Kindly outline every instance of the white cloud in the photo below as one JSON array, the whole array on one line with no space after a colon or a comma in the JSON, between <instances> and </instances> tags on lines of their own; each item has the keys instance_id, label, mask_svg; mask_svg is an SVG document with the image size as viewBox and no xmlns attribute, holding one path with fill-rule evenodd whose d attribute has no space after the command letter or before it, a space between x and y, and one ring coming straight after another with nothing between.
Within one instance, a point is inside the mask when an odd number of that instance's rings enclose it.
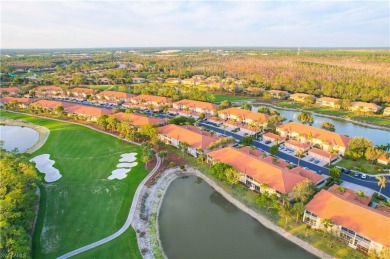
<instances>
[{"instance_id":1,"label":"white cloud","mask_svg":"<svg viewBox=\"0 0 390 259\"><path fill-rule=\"evenodd\" d=\"M389 46L389 3L380 1L374 2L346 1L283 1L275 2L257 1L241 2L171 1L167 2L159 1L64 1L60 2L46 1L3 1L1 5L1 48L8 48L117 47L148 46L206 46L210 45L229 46L243 45L248 46L378 46Z\"/></svg>"}]
</instances>

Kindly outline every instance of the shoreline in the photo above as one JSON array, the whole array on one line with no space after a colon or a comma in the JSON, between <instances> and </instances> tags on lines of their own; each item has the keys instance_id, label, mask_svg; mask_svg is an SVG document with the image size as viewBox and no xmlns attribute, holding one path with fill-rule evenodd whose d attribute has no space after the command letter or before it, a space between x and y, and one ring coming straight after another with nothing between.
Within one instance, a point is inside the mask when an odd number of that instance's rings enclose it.
<instances>
[{"instance_id":1,"label":"shoreline","mask_svg":"<svg viewBox=\"0 0 390 259\"><path fill-rule=\"evenodd\" d=\"M41 126L25 121L13 119L9 119L2 117L0 117L0 124L3 124L9 126L14 126L27 127L33 129L37 131L39 135L38 141L31 147L25 151L25 152L30 154L36 151L42 147L48 138L50 134L50 130L42 126Z\"/></svg>"},{"instance_id":2,"label":"shoreline","mask_svg":"<svg viewBox=\"0 0 390 259\"><path fill-rule=\"evenodd\" d=\"M186 166L186 171L183 171L179 168L172 168L164 171L155 181L150 187L144 187L145 193L150 192L150 193L145 200L139 200L137 207L138 208L144 207L148 214L151 215L156 214L155 222L150 223L155 225L156 229L155 233L145 226L149 224L142 224L143 220L139 218L141 210L137 210L136 216L133 223L133 227L137 232L137 243L138 241L140 251L144 248L148 249L148 254L144 254L142 258L155 258L153 253L149 252L154 250L149 245L157 242L161 253L166 258L167 258L163 250L159 233L159 228L158 217L161 205L164 199L167 190L171 182L179 177L193 175L201 178L215 190L236 207L252 217L265 227L275 232L281 236L287 239L291 242L312 254L320 258L331 258L333 257L314 247L310 244L294 236L273 223L262 215L249 208L227 192L212 180L203 174L197 169ZM144 226L145 236L140 236L138 232L140 226ZM142 244L146 247L141 248L140 244ZM154 191L154 188L158 188L158 191ZM147 206L152 204L151 208ZM148 188L152 188L149 191Z\"/></svg>"},{"instance_id":3,"label":"shoreline","mask_svg":"<svg viewBox=\"0 0 390 259\"><path fill-rule=\"evenodd\" d=\"M352 119L348 120L342 117L327 114L319 113L312 111L301 109L284 107L264 102L260 102L256 101L257 102L252 102L252 106L267 106L279 109L290 111L303 112L307 112L320 117L328 118L345 121L346 122L350 122L357 125L366 127L374 129L378 129L388 131L390 131L390 127L383 126L359 121Z\"/></svg>"}]
</instances>

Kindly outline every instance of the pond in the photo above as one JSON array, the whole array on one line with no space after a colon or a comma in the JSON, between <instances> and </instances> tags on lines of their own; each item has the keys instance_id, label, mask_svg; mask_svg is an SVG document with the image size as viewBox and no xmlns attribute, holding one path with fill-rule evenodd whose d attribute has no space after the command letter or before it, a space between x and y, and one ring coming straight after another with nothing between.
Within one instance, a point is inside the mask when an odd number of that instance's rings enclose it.
<instances>
[{"instance_id":1,"label":"pond","mask_svg":"<svg viewBox=\"0 0 390 259\"><path fill-rule=\"evenodd\" d=\"M384 145L390 142L390 132L385 130L376 129L359 125L340 119L336 119L324 117L312 114L314 121L312 126L320 128L320 125L324 122L328 122L332 123L335 127L335 132L352 137L365 137L369 139L376 145ZM301 112L297 111L292 111L270 107L269 108L277 111L283 116L287 119L286 123L290 120L295 122L299 122L297 118ZM253 106L252 110L257 112L258 108L265 106Z\"/></svg>"},{"instance_id":2,"label":"pond","mask_svg":"<svg viewBox=\"0 0 390 259\"><path fill-rule=\"evenodd\" d=\"M0 126L0 140L4 141L3 149L10 151L18 147L19 152L23 153L37 143L39 137L39 133L35 130L27 127L13 126Z\"/></svg>"},{"instance_id":3,"label":"pond","mask_svg":"<svg viewBox=\"0 0 390 259\"><path fill-rule=\"evenodd\" d=\"M160 236L163 248L168 258L292 258L317 258L283 237L265 227L256 220L233 205L200 178L192 176L185 178L179 178L173 181L166 192L160 211L159 223L160 227Z\"/></svg>"}]
</instances>

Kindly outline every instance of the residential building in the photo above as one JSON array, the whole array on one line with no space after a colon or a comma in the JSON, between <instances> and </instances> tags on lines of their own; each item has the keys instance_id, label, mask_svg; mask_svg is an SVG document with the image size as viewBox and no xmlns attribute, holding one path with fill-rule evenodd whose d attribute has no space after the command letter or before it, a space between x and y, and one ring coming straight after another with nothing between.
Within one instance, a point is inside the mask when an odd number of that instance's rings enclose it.
<instances>
[{"instance_id":1,"label":"residential building","mask_svg":"<svg viewBox=\"0 0 390 259\"><path fill-rule=\"evenodd\" d=\"M313 228L318 229L324 229L323 219L332 221L331 233L341 238L348 246L366 253L371 250L375 251L378 253L385 247L390 248L390 233L389 229L390 223L390 214L367 206L370 201L370 197L361 198L351 190L345 188L341 188L337 185L333 185L329 190L322 190L314 196L314 197L306 206L303 221L308 224Z\"/></svg>"},{"instance_id":2,"label":"residential building","mask_svg":"<svg viewBox=\"0 0 390 259\"><path fill-rule=\"evenodd\" d=\"M385 155L381 155L377 160L377 164L378 163L385 165L388 165L390 162L390 155L388 154L383 154Z\"/></svg>"},{"instance_id":3,"label":"residential building","mask_svg":"<svg viewBox=\"0 0 390 259\"><path fill-rule=\"evenodd\" d=\"M268 140L274 142L278 144L283 143L285 142L286 138L282 137L279 135L275 134L271 132L267 132L262 135L263 139L267 141Z\"/></svg>"},{"instance_id":4,"label":"residential building","mask_svg":"<svg viewBox=\"0 0 390 259\"><path fill-rule=\"evenodd\" d=\"M354 111L369 112L376 113L380 111L382 107L374 103L360 102L352 102L351 105L350 110Z\"/></svg>"},{"instance_id":5,"label":"residential building","mask_svg":"<svg viewBox=\"0 0 390 259\"><path fill-rule=\"evenodd\" d=\"M240 181L246 185L249 188L258 192L262 192L267 191L276 193L277 195L284 194L288 194L291 199L293 195L293 190L296 185L304 181L316 178L316 181L322 181L323 177L313 172L306 170L304 174L299 173L299 171L290 171L286 166L273 161L272 157L262 159L259 154L257 155L249 152L248 148L244 148L240 149L232 147L226 147L224 148L207 153L209 161L220 162L228 164L240 172ZM281 160L280 163L285 162Z\"/></svg>"},{"instance_id":6,"label":"residential building","mask_svg":"<svg viewBox=\"0 0 390 259\"><path fill-rule=\"evenodd\" d=\"M328 97L323 97L316 99L316 104L320 105L321 106L335 108L340 108L340 103L341 99Z\"/></svg>"},{"instance_id":7,"label":"residential building","mask_svg":"<svg viewBox=\"0 0 390 259\"><path fill-rule=\"evenodd\" d=\"M225 120L231 120L237 122L239 122L250 125L251 124L255 126L261 127L265 127L269 116L265 114L246 110L238 108L233 107L222 110L221 109L218 113L220 118L224 119Z\"/></svg>"},{"instance_id":8,"label":"residential building","mask_svg":"<svg viewBox=\"0 0 390 259\"><path fill-rule=\"evenodd\" d=\"M37 100L29 105L37 108L41 108L45 110L51 110L56 108L60 106L64 106L62 107L67 108L75 105L72 103L61 102L57 101L45 100Z\"/></svg>"},{"instance_id":9,"label":"residential building","mask_svg":"<svg viewBox=\"0 0 390 259\"><path fill-rule=\"evenodd\" d=\"M36 99L30 98L23 98L7 97L4 97L0 98L0 106L2 106L5 104L14 104L16 107L21 108L28 108L31 103L35 101L36 101Z\"/></svg>"},{"instance_id":10,"label":"residential building","mask_svg":"<svg viewBox=\"0 0 390 259\"><path fill-rule=\"evenodd\" d=\"M173 83L180 84L182 80L179 78L167 78L166 81L168 83Z\"/></svg>"},{"instance_id":11,"label":"residential building","mask_svg":"<svg viewBox=\"0 0 390 259\"><path fill-rule=\"evenodd\" d=\"M132 79L132 83L139 84L137 83L142 83L146 82L146 79L141 77L135 77L133 78Z\"/></svg>"},{"instance_id":12,"label":"residential building","mask_svg":"<svg viewBox=\"0 0 390 259\"><path fill-rule=\"evenodd\" d=\"M311 99L315 99L315 96L313 95L301 93L294 93L296 94L291 94L289 98L292 100L296 101L297 102L304 102L307 101L305 100L309 98Z\"/></svg>"},{"instance_id":13,"label":"residential building","mask_svg":"<svg viewBox=\"0 0 390 259\"><path fill-rule=\"evenodd\" d=\"M301 142L291 139L289 139L283 144L287 147L292 149L296 152L299 151L306 152L310 149L310 145L306 143Z\"/></svg>"},{"instance_id":14,"label":"residential building","mask_svg":"<svg viewBox=\"0 0 390 259\"><path fill-rule=\"evenodd\" d=\"M218 106L215 104L207 102L197 101L187 99L183 99L172 104L172 108L176 109L178 111L189 111L187 112L198 114L203 113L207 116L214 116L217 114L217 110Z\"/></svg>"},{"instance_id":15,"label":"residential building","mask_svg":"<svg viewBox=\"0 0 390 259\"><path fill-rule=\"evenodd\" d=\"M127 113L119 112L121 113L116 113L110 116L116 117L115 118L119 121L127 120L131 122L132 122L132 124L139 127L145 125L149 124L158 125L164 125L166 122L166 120L158 118L145 116L143 115L132 113Z\"/></svg>"},{"instance_id":16,"label":"residential building","mask_svg":"<svg viewBox=\"0 0 390 259\"><path fill-rule=\"evenodd\" d=\"M180 148L180 143L185 143L188 145L187 152L195 157L197 157L200 151L199 150L207 151L209 145L213 143L219 139L216 135L212 135L206 131L202 131L201 129L194 126L180 126L172 124L168 125L164 126L158 128L159 134L159 139L163 141L167 144Z\"/></svg>"},{"instance_id":17,"label":"residential building","mask_svg":"<svg viewBox=\"0 0 390 259\"><path fill-rule=\"evenodd\" d=\"M36 97L38 97L42 98L47 97L51 98L64 94L64 92L62 88L57 86L39 86L35 88L31 90L30 89L30 93L34 92Z\"/></svg>"},{"instance_id":18,"label":"residential building","mask_svg":"<svg viewBox=\"0 0 390 259\"><path fill-rule=\"evenodd\" d=\"M181 80L181 83L187 85L195 85L197 81L196 79L192 78L189 78Z\"/></svg>"},{"instance_id":19,"label":"residential building","mask_svg":"<svg viewBox=\"0 0 390 259\"><path fill-rule=\"evenodd\" d=\"M97 99L100 100L104 101L109 100L117 102L121 101L126 102L130 102L134 96L135 95L124 92L119 92L106 90L96 94Z\"/></svg>"},{"instance_id":20,"label":"residential building","mask_svg":"<svg viewBox=\"0 0 390 259\"><path fill-rule=\"evenodd\" d=\"M82 88L76 87L78 88L73 88L68 90L67 92L68 96L78 97L82 97L86 98L88 96L92 96L94 94L94 90L89 88Z\"/></svg>"},{"instance_id":21,"label":"residential building","mask_svg":"<svg viewBox=\"0 0 390 259\"><path fill-rule=\"evenodd\" d=\"M0 88L0 96L15 96L19 94L22 90L16 87L8 87L6 88Z\"/></svg>"},{"instance_id":22,"label":"residential building","mask_svg":"<svg viewBox=\"0 0 390 259\"><path fill-rule=\"evenodd\" d=\"M164 104L165 105L170 105L171 103L171 99L166 97L161 96L147 95L139 95L132 98L131 97L131 102L132 104L136 104L141 108L157 110L161 110Z\"/></svg>"},{"instance_id":23,"label":"residential building","mask_svg":"<svg viewBox=\"0 0 390 259\"><path fill-rule=\"evenodd\" d=\"M390 107L386 107L383 111L383 116L390 116Z\"/></svg>"},{"instance_id":24,"label":"residential building","mask_svg":"<svg viewBox=\"0 0 390 259\"><path fill-rule=\"evenodd\" d=\"M282 99L287 99L289 97L289 93L287 91L275 90L270 90L268 91L272 96L273 98Z\"/></svg>"},{"instance_id":25,"label":"residential building","mask_svg":"<svg viewBox=\"0 0 390 259\"><path fill-rule=\"evenodd\" d=\"M327 151L334 151L343 156L348 147L349 143L351 139L349 137L333 132L302 124L295 122L290 122L290 123L279 125L276 130L282 137L290 138L304 143L308 143L313 146L320 148Z\"/></svg>"},{"instance_id":26,"label":"residential building","mask_svg":"<svg viewBox=\"0 0 390 259\"><path fill-rule=\"evenodd\" d=\"M308 151L308 155L316 159L318 159L327 163L331 163L338 158L337 154L333 154L324 150L316 148L313 148Z\"/></svg>"},{"instance_id":27,"label":"residential building","mask_svg":"<svg viewBox=\"0 0 390 259\"><path fill-rule=\"evenodd\" d=\"M65 108L65 110L68 114L68 116L75 115L82 117L87 121L91 121L96 122L101 115L110 115L112 111L109 109L96 107L83 105L75 105Z\"/></svg>"}]
</instances>

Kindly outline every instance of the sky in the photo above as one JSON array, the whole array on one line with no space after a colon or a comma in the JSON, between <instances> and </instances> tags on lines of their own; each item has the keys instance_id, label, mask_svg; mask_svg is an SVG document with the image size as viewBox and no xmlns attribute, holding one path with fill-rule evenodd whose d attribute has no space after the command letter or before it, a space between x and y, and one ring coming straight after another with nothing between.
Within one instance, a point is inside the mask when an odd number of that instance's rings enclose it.
<instances>
[{"instance_id":1,"label":"sky","mask_svg":"<svg viewBox=\"0 0 390 259\"><path fill-rule=\"evenodd\" d=\"M261 47L390 47L390 34L389 1L215 1L20 1L16 0L10 1L2 0L0 5L1 13L1 48L87 48L110 47L155 47L238 46Z\"/></svg>"}]
</instances>

